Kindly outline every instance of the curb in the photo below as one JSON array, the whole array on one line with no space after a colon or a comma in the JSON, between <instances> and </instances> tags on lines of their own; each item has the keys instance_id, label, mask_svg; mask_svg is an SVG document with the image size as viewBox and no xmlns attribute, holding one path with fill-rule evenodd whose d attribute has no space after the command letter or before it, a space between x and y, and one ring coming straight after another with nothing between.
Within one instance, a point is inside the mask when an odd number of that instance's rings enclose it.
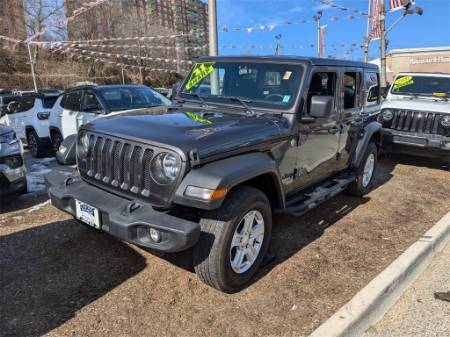
<instances>
[{"instance_id":1,"label":"curb","mask_svg":"<svg viewBox=\"0 0 450 337\"><path fill-rule=\"evenodd\" d=\"M431 261L432 257L443 248L450 239L450 211L417 241L412 245L383 271L373 279L370 283L357 293L354 297L314 331L309 337L330 337L361 336L372 325L377 322L398 299L406 289L427 266Z\"/></svg>"}]
</instances>

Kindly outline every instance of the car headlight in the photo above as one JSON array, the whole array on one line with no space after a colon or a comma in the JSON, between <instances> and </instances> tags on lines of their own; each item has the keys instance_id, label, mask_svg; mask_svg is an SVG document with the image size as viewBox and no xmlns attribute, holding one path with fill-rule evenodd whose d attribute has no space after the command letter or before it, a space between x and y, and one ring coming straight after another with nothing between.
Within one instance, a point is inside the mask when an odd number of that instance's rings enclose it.
<instances>
[{"instance_id":1,"label":"car headlight","mask_svg":"<svg viewBox=\"0 0 450 337\"><path fill-rule=\"evenodd\" d=\"M81 159L86 158L88 154L89 148L89 137L87 133L82 131L79 134L76 148L77 156Z\"/></svg>"},{"instance_id":2,"label":"car headlight","mask_svg":"<svg viewBox=\"0 0 450 337\"><path fill-rule=\"evenodd\" d=\"M153 160L151 164L151 174L154 180L158 183L164 185L172 183L176 180L180 171L181 164L179 158L172 154L163 152L157 155Z\"/></svg>"},{"instance_id":3,"label":"car headlight","mask_svg":"<svg viewBox=\"0 0 450 337\"><path fill-rule=\"evenodd\" d=\"M383 120L387 122L392 120L394 116L393 111L389 109L385 109L387 110L383 110L382 114Z\"/></svg>"}]
</instances>

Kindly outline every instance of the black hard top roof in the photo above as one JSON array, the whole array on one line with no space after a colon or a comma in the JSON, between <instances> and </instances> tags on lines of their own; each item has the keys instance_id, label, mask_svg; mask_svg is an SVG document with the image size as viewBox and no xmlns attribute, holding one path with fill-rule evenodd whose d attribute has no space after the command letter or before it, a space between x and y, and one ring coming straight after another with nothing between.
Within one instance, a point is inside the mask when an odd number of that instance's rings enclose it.
<instances>
[{"instance_id":1,"label":"black hard top roof","mask_svg":"<svg viewBox=\"0 0 450 337\"><path fill-rule=\"evenodd\" d=\"M249 62L270 62L293 63L308 63L312 65L323 66L336 66L353 67L368 68L378 70L378 66L374 64L356 61L334 59L324 58L310 57L300 56L276 56L270 55L272 56L215 56L217 57L209 56L205 56L198 59L200 61L213 61L224 62L229 61L234 62L238 61Z\"/></svg>"},{"instance_id":2,"label":"black hard top roof","mask_svg":"<svg viewBox=\"0 0 450 337\"><path fill-rule=\"evenodd\" d=\"M142 84L109 84L105 85L89 84L85 84L87 85L74 86L69 88L64 92L68 92L76 90L85 89L91 89L96 90L94 89L110 88L114 88L133 87L142 87L149 88L149 87Z\"/></svg>"}]
</instances>

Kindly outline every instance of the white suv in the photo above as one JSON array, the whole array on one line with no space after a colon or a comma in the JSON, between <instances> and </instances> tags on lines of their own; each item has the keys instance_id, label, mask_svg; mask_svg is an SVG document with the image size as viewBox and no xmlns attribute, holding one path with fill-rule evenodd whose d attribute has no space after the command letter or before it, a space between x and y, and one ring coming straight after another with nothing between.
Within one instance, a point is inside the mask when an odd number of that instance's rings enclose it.
<instances>
[{"instance_id":1,"label":"white suv","mask_svg":"<svg viewBox=\"0 0 450 337\"><path fill-rule=\"evenodd\" d=\"M48 119L52 109L59 95L59 91L42 91L37 93L31 92L15 92L8 96L3 97L2 115L0 118L0 123L6 124L13 128L19 138L25 141L29 146L31 154L35 157L41 157L47 155L51 147Z\"/></svg>"},{"instance_id":2,"label":"white suv","mask_svg":"<svg viewBox=\"0 0 450 337\"><path fill-rule=\"evenodd\" d=\"M90 84L88 85L82 85L71 88L64 92L55 104L49 119L49 132L53 148L56 152L59 148L63 140L72 135L76 134L80 126L89 122L96 118L126 111L146 108L158 106L168 106L172 102L154 90L144 85L98 85Z\"/></svg>"}]
</instances>

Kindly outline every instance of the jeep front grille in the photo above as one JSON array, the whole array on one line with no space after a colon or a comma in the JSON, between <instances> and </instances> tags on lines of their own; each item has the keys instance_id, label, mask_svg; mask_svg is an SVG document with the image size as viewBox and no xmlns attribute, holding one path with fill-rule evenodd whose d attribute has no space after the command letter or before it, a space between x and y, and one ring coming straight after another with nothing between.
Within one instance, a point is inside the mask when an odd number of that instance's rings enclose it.
<instances>
[{"instance_id":1,"label":"jeep front grille","mask_svg":"<svg viewBox=\"0 0 450 337\"><path fill-rule=\"evenodd\" d=\"M158 185L151 177L150 169L152 160L156 154L163 150L150 145L139 143L101 134L88 133L89 137L89 150L86 160L78 160L78 166L81 176L90 183L107 189L132 199L136 198L144 199L155 205L162 207L166 205L174 191L176 184L167 186Z\"/></svg>"},{"instance_id":2,"label":"jeep front grille","mask_svg":"<svg viewBox=\"0 0 450 337\"><path fill-rule=\"evenodd\" d=\"M446 115L432 112L428 112L405 110L396 110L392 112L394 113L393 118L387 125L390 129L417 133L434 134L444 135L444 136L449 134L449 130L444 128L441 124L441 119Z\"/></svg>"}]
</instances>

